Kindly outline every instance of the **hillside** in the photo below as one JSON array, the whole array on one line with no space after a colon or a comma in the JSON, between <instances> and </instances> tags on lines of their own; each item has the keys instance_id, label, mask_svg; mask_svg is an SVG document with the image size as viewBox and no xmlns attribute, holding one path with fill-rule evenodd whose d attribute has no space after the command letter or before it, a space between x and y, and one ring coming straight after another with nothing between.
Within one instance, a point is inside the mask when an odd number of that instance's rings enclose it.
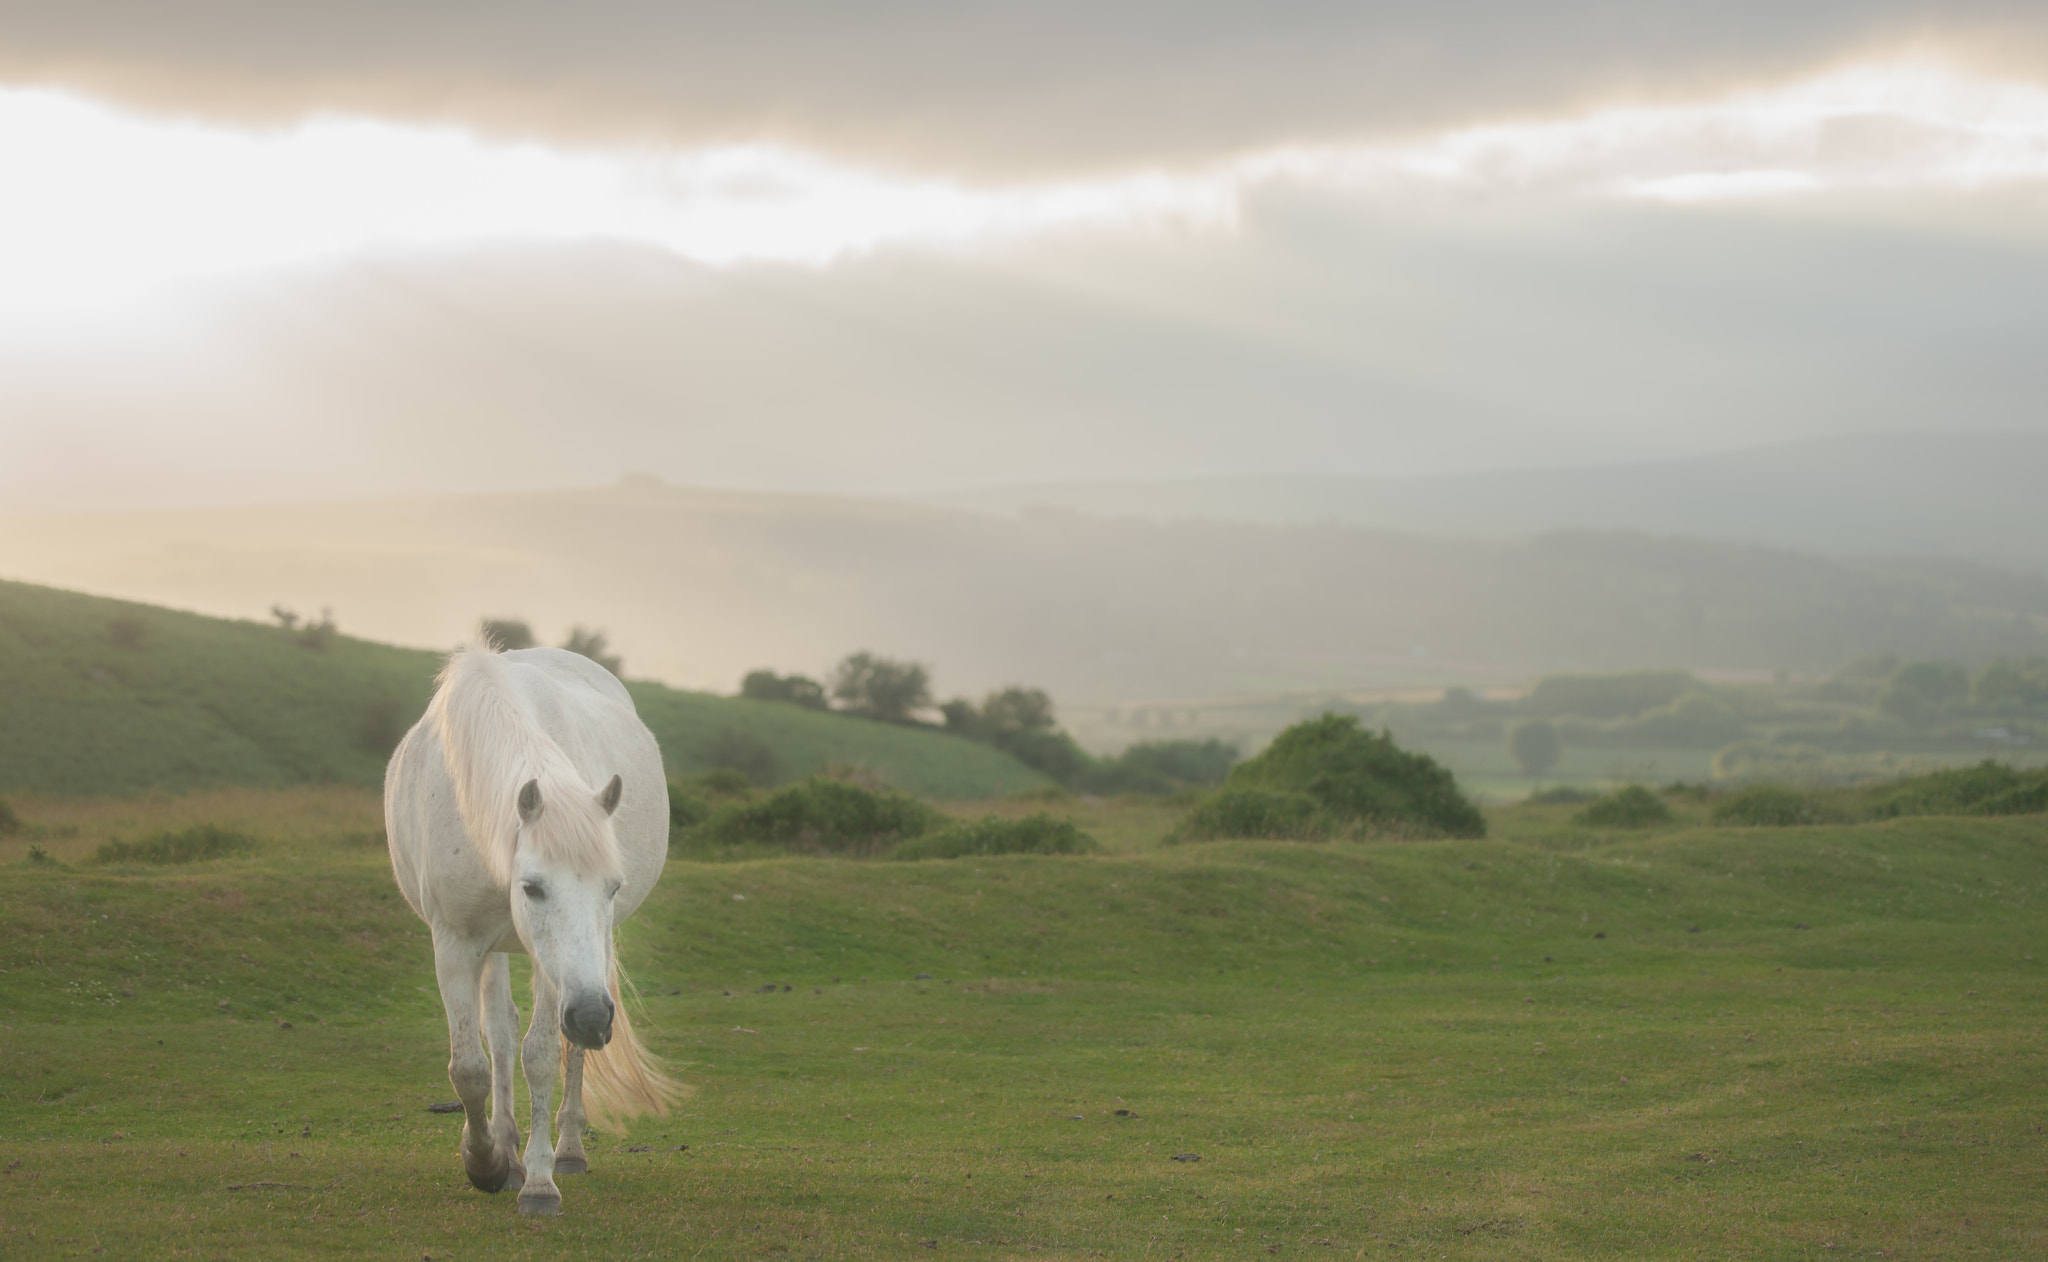
<instances>
[{"instance_id":1,"label":"hillside","mask_svg":"<svg viewBox=\"0 0 2048 1262\"><path fill-rule=\"evenodd\" d=\"M2048 569L2048 503L2039 495L2034 471L2048 466L2048 433L1880 433L1803 441L1690 458L1565 468L1402 476L1281 474L999 485L917 497L917 502L980 512L1018 512L1035 507L1158 520L1194 518L1275 524L1334 523L1425 533L1522 537L1557 530L1631 530L1848 556L1939 556L2035 570Z\"/></svg>"},{"instance_id":2,"label":"hillside","mask_svg":"<svg viewBox=\"0 0 2048 1262\"><path fill-rule=\"evenodd\" d=\"M336 635L322 648L307 647L278 626L233 621L0 580L0 791L71 795L306 783L379 784L389 749L425 707L441 655ZM1038 775L997 750L929 732L634 682L629 685L673 772L702 770L704 745L728 728L773 748L782 778L800 776L837 761L872 767L906 789L936 797L984 797L1044 783Z\"/></svg>"},{"instance_id":3,"label":"hillside","mask_svg":"<svg viewBox=\"0 0 2048 1262\"><path fill-rule=\"evenodd\" d=\"M1759 546L1617 531L1560 532L1522 539L1427 536L1338 524L1134 520L1055 511L1009 517L877 501L692 490L637 477L605 489L244 509L0 519L0 574L232 616L259 617L276 601L311 610L331 605L345 630L392 643L451 644L480 616L520 616L556 643L577 623L606 629L632 674L692 688L730 690L754 667L819 675L858 648L929 663L941 698L1022 682L1046 688L1064 705L1401 685L1517 684L1549 671L1679 667L1821 674L1871 654L1981 662L2048 650L2048 579L1959 561L1859 562Z\"/></svg>"}]
</instances>

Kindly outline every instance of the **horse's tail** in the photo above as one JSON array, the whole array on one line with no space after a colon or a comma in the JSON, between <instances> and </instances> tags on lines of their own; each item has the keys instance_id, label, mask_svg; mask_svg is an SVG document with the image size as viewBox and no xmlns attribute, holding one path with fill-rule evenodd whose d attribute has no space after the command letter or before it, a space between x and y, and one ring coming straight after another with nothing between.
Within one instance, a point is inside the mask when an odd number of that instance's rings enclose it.
<instances>
[{"instance_id":1,"label":"horse's tail","mask_svg":"<svg viewBox=\"0 0 2048 1262\"><path fill-rule=\"evenodd\" d=\"M614 950L610 970L609 985L614 1007L610 1044L600 1050L586 1052L584 1064L588 1115L607 1131L625 1119L644 1115L667 1116L671 1103L691 1095L693 1090L669 1077L659 1059L642 1045L634 1029L622 988L623 976Z\"/></svg>"}]
</instances>

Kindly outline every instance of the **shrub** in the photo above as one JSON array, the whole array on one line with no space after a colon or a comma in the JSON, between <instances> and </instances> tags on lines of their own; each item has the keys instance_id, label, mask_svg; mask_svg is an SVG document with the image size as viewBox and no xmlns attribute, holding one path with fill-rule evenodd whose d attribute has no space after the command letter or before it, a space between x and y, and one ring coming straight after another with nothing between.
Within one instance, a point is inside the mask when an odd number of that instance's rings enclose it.
<instances>
[{"instance_id":1,"label":"shrub","mask_svg":"<svg viewBox=\"0 0 2048 1262\"><path fill-rule=\"evenodd\" d=\"M1222 783L1240 756L1237 746L1213 739L1205 741L1181 740L1136 743L1114 758L1099 761L1085 777L1087 787L1102 794L1127 793L1168 794L1192 787L1211 787Z\"/></svg>"},{"instance_id":2,"label":"shrub","mask_svg":"<svg viewBox=\"0 0 2048 1262\"><path fill-rule=\"evenodd\" d=\"M718 846L757 845L792 851L835 854L871 854L909 838L923 835L943 822L943 817L929 806L899 793L874 791L840 780L814 777L757 801L720 806L694 832L696 840Z\"/></svg>"},{"instance_id":3,"label":"shrub","mask_svg":"<svg viewBox=\"0 0 2048 1262\"><path fill-rule=\"evenodd\" d=\"M1575 822L1586 826L1608 828L1644 828L1671 822L1672 816L1669 807L1661 798L1642 785L1630 784L1598 798L1575 816Z\"/></svg>"},{"instance_id":4,"label":"shrub","mask_svg":"<svg viewBox=\"0 0 2048 1262\"><path fill-rule=\"evenodd\" d=\"M1532 720L1516 725L1508 735L1508 748L1511 755L1526 774L1532 777L1539 777L1557 762L1562 750L1562 740L1556 726L1544 720Z\"/></svg>"},{"instance_id":5,"label":"shrub","mask_svg":"<svg viewBox=\"0 0 2048 1262\"><path fill-rule=\"evenodd\" d=\"M774 747L758 738L730 727L721 727L715 734L700 745L697 752L699 760L711 768L727 770L738 774L752 784L764 787L772 785L778 777L780 762L779 755Z\"/></svg>"},{"instance_id":6,"label":"shrub","mask_svg":"<svg viewBox=\"0 0 2048 1262\"><path fill-rule=\"evenodd\" d=\"M2037 770L2024 773L1989 759L1975 766L1944 770L1902 780L1879 791L1869 810L1878 818L1926 815L1997 814L2031 813L2044 807L2027 805L2032 801L2048 798L2048 771Z\"/></svg>"},{"instance_id":7,"label":"shrub","mask_svg":"<svg viewBox=\"0 0 2048 1262\"><path fill-rule=\"evenodd\" d=\"M770 670L751 671L742 679L740 696L747 699L792 704L804 709L823 710L828 708L824 686L819 682L798 674L781 676Z\"/></svg>"},{"instance_id":8,"label":"shrub","mask_svg":"<svg viewBox=\"0 0 2048 1262\"><path fill-rule=\"evenodd\" d=\"M1981 803L1973 813L1992 816L2001 815L2030 814L2048 812L2048 774L2035 776L2032 783L2023 785Z\"/></svg>"},{"instance_id":9,"label":"shrub","mask_svg":"<svg viewBox=\"0 0 2048 1262\"><path fill-rule=\"evenodd\" d=\"M1375 735L1362 730L1355 716L1326 713L1319 719L1303 721L1285 730L1258 756L1235 766L1226 782L1226 790L1255 789L1308 795L1331 832L1361 830L1455 837L1483 837L1486 830L1484 817L1458 786L1452 774L1427 755L1401 750L1386 732Z\"/></svg>"},{"instance_id":10,"label":"shrub","mask_svg":"<svg viewBox=\"0 0 2048 1262\"><path fill-rule=\"evenodd\" d=\"M99 863L137 862L163 864L183 863L224 857L253 850L257 844L254 838L242 833L208 825L200 825L177 832L160 832L137 842L111 840L97 847L94 860Z\"/></svg>"},{"instance_id":11,"label":"shrub","mask_svg":"<svg viewBox=\"0 0 2048 1262\"><path fill-rule=\"evenodd\" d=\"M1070 820L1057 818L1041 812L1020 818L1007 818L991 815L977 821L960 823L899 843L890 857L903 860L946 859L968 856L1024 853L1043 854L1087 854L1100 852L1099 843Z\"/></svg>"},{"instance_id":12,"label":"shrub","mask_svg":"<svg viewBox=\"0 0 2048 1262\"><path fill-rule=\"evenodd\" d=\"M1738 791L1716 805L1711 814L1712 822L1718 825L1761 827L1789 827L1833 822L1838 817L1811 794L1781 785L1757 784Z\"/></svg>"},{"instance_id":13,"label":"shrub","mask_svg":"<svg viewBox=\"0 0 2048 1262\"><path fill-rule=\"evenodd\" d=\"M1224 838L1314 840L1325 834L1316 800L1305 793L1226 787L1202 799L1174 830L1173 840L1206 840Z\"/></svg>"}]
</instances>

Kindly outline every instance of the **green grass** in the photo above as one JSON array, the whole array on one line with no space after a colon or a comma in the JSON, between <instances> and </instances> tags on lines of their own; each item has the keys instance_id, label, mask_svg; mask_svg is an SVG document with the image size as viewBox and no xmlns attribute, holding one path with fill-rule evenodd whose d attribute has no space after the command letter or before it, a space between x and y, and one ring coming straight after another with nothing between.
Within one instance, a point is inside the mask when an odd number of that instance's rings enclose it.
<instances>
[{"instance_id":1,"label":"green grass","mask_svg":"<svg viewBox=\"0 0 2048 1262\"><path fill-rule=\"evenodd\" d=\"M442 655L335 636L324 650L305 648L279 627L220 619L0 580L0 794L120 794L229 785L275 787L306 783L379 785L390 749L424 709ZM943 798L987 797L1043 785L1045 778L999 750L935 733L636 682L629 687L672 772L685 775L704 770L704 749L722 728L743 732L773 747L783 779L799 779L835 762L870 767L908 791Z\"/></svg>"},{"instance_id":2,"label":"green grass","mask_svg":"<svg viewBox=\"0 0 2048 1262\"><path fill-rule=\"evenodd\" d=\"M1581 828L1570 805L1495 812L1487 841L1155 846L1164 815L1143 804L1015 804L1070 813L1118 853L895 863L803 858L672 867L624 937L655 1041L697 1091L676 1116L595 1141L591 1175L566 1181L562 1218L523 1222L508 1199L469 1191L454 1150L460 1120L423 1111L452 1094L425 933L390 888L369 792L311 788L110 802L21 800L24 833L0 841L0 1019L12 1053L0 1066L0 1253L51 1256L866 1257L1271 1256L1522 1258L2043 1256L2048 1250L2042 1029L2048 1018L2040 912L2048 818L1920 819L1801 829L1707 829L1684 819L1646 836ZM202 823L256 833L257 853L170 867L24 866L29 836L74 866L107 837Z\"/></svg>"}]
</instances>

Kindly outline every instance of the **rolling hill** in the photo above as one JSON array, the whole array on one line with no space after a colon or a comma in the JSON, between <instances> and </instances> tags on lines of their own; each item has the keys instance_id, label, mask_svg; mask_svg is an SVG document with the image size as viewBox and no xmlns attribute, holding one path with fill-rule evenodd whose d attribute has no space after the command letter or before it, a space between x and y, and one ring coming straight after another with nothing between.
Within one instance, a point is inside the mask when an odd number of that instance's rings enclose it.
<instances>
[{"instance_id":1,"label":"rolling hill","mask_svg":"<svg viewBox=\"0 0 2048 1262\"><path fill-rule=\"evenodd\" d=\"M1398 476L1279 474L998 485L920 496L914 502L982 512L1019 512L1035 507L1155 520L1200 519L1278 524L1332 523L1431 534L1520 537L1565 530L1626 530L1843 556L1943 557L2040 571L2048 568L2048 500L2039 494L2037 471L2048 466L2048 434L2020 432L1874 434L1809 440L1698 457L1595 466Z\"/></svg>"},{"instance_id":2,"label":"rolling hill","mask_svg":"<svg viewBox=\"0 0 2048 1262\"><path fill-rule=\"evenodd\" d=\"M1044 687L1065 706L1380 687L1515 684L1558 670L1670 668L1823 674L1866 654L1981 662L2048 650L2048 577L1951 559L1857 559L1632 531L1559 531L1522 539L1417 534L1334 523L1147 520L1048 510L1006 516L883 501L700 490L634 477L608 488L295 506L0 519L0 575L233 616L259 618L279 600L305 611L331 605L342 628L384 642L428 646L455 643L479 616L522 616L553 643L578 623L607 630L631 674L685 687L728 692L754 667L821 675L846 653L863 649L929 663L941 698L1019 683Z\"/></svg>"},{"instance_id":3,"label":"rolling hill","mask_svg":"<svg viewBox=\"0 0 2048 1262\"><path fill-rule=\"evenodd\" d=\"M424 709L442 655L335 635L316 648L278 626L223 619L0 580L0 792L72 795L325 782L376 785L394 742ZM892 727L780 705L678 691L653 682L628 683L674 774L703 770L706 744L724 731L738 732L773 749L782 779L795 778L836 762L871 767L905 789L940 798L988 796L1044 784L1041 776L992 748L918 729Z\"/></svg>"}]
</instances>

